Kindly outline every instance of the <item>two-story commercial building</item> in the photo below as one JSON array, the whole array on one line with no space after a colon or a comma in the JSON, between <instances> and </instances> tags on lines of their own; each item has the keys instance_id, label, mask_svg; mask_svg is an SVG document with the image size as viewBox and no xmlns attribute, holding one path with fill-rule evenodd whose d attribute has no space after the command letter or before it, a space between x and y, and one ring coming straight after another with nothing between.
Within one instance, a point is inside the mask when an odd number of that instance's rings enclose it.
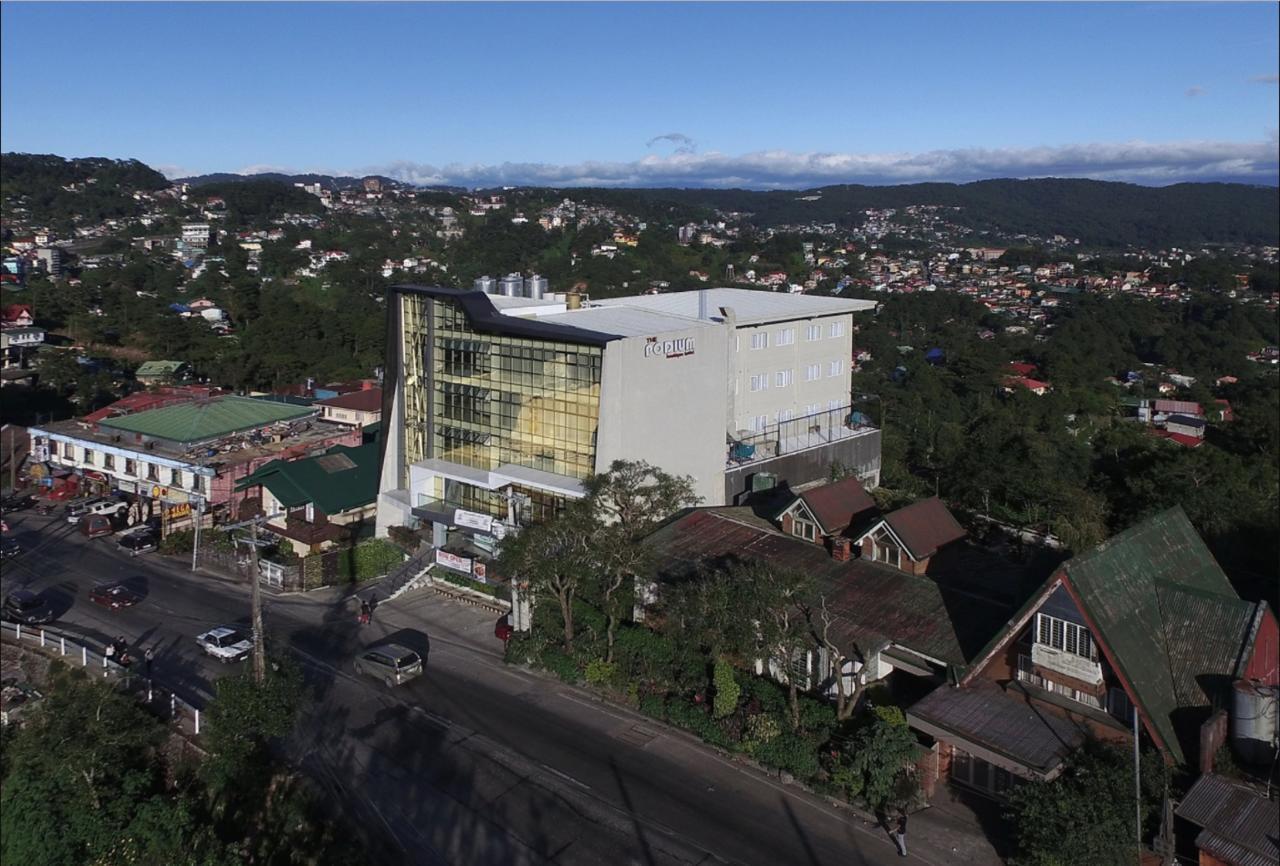
<instances>
[{"instance_id":1,"label":"two-story commercial building","mask_svg":"<svg viewBox=\"0 0 1280 866\"><path fill-rule=\"evenodd\" d=\"M674 475L689 475L702 502L719 506L746 492L751 474L767 473L798 484L827 476L834 461L853 468L871 487L879 482L880 431L852 420L850 370L854 316L875 307L872 302L725 288L588 301L575 294L515 297L454 289L405 285L392 289L383 424L385 430L378 529L429 522L440 531L459 526L458 513L515 524L548 516L569 499L582 496L582 480L620 460L644 460Z\"/></svg>"},{"instance_id":2,"label":"two-story commercial building","mask_svg":"<svg viewBox=\"0 0 1280 866\"><path fill-rule=\"evenodd\" d=\"M86 494L127 493L146 513L162 516L166 530L190 525L194 512L234 518L244 493L235 490L235 483L274 459L287 460L320 452L334 445L360 445L360 430L320 422L314 408L245 397L217 396L119 416L62 421L30 428L32 462L40 467L33 472L51 487Z\"/></svg>"}]
</instances>

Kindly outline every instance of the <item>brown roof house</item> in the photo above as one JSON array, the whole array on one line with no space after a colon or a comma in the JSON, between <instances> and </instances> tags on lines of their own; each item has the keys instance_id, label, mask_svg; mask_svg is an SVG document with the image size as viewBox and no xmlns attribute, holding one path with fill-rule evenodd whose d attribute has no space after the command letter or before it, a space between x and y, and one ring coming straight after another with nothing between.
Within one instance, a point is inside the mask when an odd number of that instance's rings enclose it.
<instances>
[{"instance_id":1,"label":"brown roof house","mask_svg":"<svg viewBox=\"0 0 1280 866\"><path fill-rule=\"evenodd\" d=\"M798 493L778 514L776 519L785 533L813 542L823 543L847 535L852 528L876 513L876 503L855 476Z\"/></svg>"},{"instance_id":2,"label":"brown roof house","mask_svg":"<svg viewBox=\"0 0 1280 866\"><path fill-rule=\"evenodd\" d=\"M759 561L798 570L813 578L814 591L824 599L833 618L830 636L841 651L837 660L815 635L814 649L791 666L792 671L804 671L806 689L834 696L838 665L845 680L845 694L852 694L857 686L902 672L921 681L921 686L953 679L969 666L1018 605L1016 595L938 578L866 558L843 558L791 530L786 532L746 507L694 508L655 531L644 542L654 550L655 581L640 592L648 604L658 599L662 585L696 577L701 566L725 566L735 561ZM819 528L838 532L849 516L845 510L829 511L803 495L781 513L784 526L800 502ZM856 502L857 496L846 489L841 495ZM1018 586L1018 581L1009 579L1003 585ZM766 665L757 661L756 670L761 673ZM643 619L643 609L637 609L637 619ZM786 677L770 667L774 677Z\"/></svg>"},{"instance_id":3,"label":"brown roof house","mask_svg":"<svg viewBox=\"0 0 1280 866\"><path fill-rule=\"evenodd\" d=\"M1214 709L1230 702L1233 684L1243 680L1274 687L1280 678L1275 617L1265 604L1241 600L1179 506L1148 519L1061 565L976 656L955 685L942 685L908 709L912 727L934 739L938 771L957 783L999 796L1020 779L1050 780L1058 775L1068 754L1088 737L1129 742L1137 730L1172 762L1196 767ZM1215 752L1221 737L1206 748Z\"/></svg>"},{"instance_id":4,"label":"brown roof house","mask_svg":"<svg viewBox=\"0 0 1280 866\"><path fill-rule=\"evenodd\" d=\"M941 570L945 557L938 556L943 549L964 538L967 534L940 499L933 497L912 504L892 512L868 526L852 540L861 550L862 558L887 564L915 574L925 574Z\"/></svg>"}]
</instances>

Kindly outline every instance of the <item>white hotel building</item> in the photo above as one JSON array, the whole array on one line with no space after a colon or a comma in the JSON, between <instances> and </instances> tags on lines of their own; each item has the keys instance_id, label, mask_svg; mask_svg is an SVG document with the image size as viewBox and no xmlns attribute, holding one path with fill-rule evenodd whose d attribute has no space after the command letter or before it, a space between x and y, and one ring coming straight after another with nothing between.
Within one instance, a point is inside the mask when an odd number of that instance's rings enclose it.
<instances>
[{"instance_id":1,"label":"white hotel building","mask_svg":"<svg viewBox=\"0 0 1280 866\"><path fill-rule=\"evenodd\" d=\"M868 315L875 302L724 288L583 302L574 294L532 298L409 285L394 287L389 298L388 362L383 421L386 428L377 529L431 522L438 531L485 522L516 524L545 517L567 498L582 496L582 480L619 459L644 460L672 474L691 476L704 505L731 504L748 491L753 475L797 485L827 477L834 461L854 469L870 487L879 483L880 433L851 410L850 377L854 316Z\"/></svg>"}]
</instances>

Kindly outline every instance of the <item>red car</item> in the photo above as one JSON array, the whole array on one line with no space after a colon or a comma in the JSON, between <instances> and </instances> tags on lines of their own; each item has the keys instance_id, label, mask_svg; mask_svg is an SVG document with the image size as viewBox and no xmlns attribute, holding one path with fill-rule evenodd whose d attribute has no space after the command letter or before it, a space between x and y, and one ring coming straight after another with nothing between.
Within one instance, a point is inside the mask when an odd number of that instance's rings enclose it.
<instances>
[{"instance_id":1,"label":"red car","mask_svg":"<svg viewBox=\"0 0 1280 866\"><path fill-rule=\"evenodd\" d=\"M99 585L90 592L90 599L95 603L114 610L133 606L142 600L142 596L121 582Z\"/></svg>"}]
</instances>

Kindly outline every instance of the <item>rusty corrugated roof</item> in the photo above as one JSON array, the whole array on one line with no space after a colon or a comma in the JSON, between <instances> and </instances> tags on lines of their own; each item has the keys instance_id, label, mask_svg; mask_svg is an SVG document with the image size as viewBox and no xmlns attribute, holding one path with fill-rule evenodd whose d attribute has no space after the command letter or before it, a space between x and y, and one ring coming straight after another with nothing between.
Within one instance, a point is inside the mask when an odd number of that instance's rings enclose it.
<instances>
[{"instance_id":1,"label":"rusty corrugated roof","mask_svg":"<svg viewBox=\"0 0 1280 866\"><path fill-rule=\"evenodd\" d=\"M1196 840L1197 848L1232 866L1273 866L1280 861L1280 812L1275 804L1251 789L1214 774L1206 774L1196 782L1174 811L1177 815L1203 828Z\"/></svg>"},{"instance_id":2,"label":"rusty corrugated roof","mask_svg":"<svg viewBox=\"0 0 1280 866\"><path fill-rule=\"evenodd\" d=\"M827 597L830 609L836 614L835 637L844 645L855 644L865 653L892 643L957 667L967 664L1008 618L1012 606L1005 601L940 583L931 577L915 575L881 564L860 559L838 562L822 547L784 534L746 508L706 508L694 510L658 529L645 541L655 552L657 576L667 581L678 580L693 573L699 564L719 561L756 559L800 570L813 577Z\"/></svg>"}]
</instances>

